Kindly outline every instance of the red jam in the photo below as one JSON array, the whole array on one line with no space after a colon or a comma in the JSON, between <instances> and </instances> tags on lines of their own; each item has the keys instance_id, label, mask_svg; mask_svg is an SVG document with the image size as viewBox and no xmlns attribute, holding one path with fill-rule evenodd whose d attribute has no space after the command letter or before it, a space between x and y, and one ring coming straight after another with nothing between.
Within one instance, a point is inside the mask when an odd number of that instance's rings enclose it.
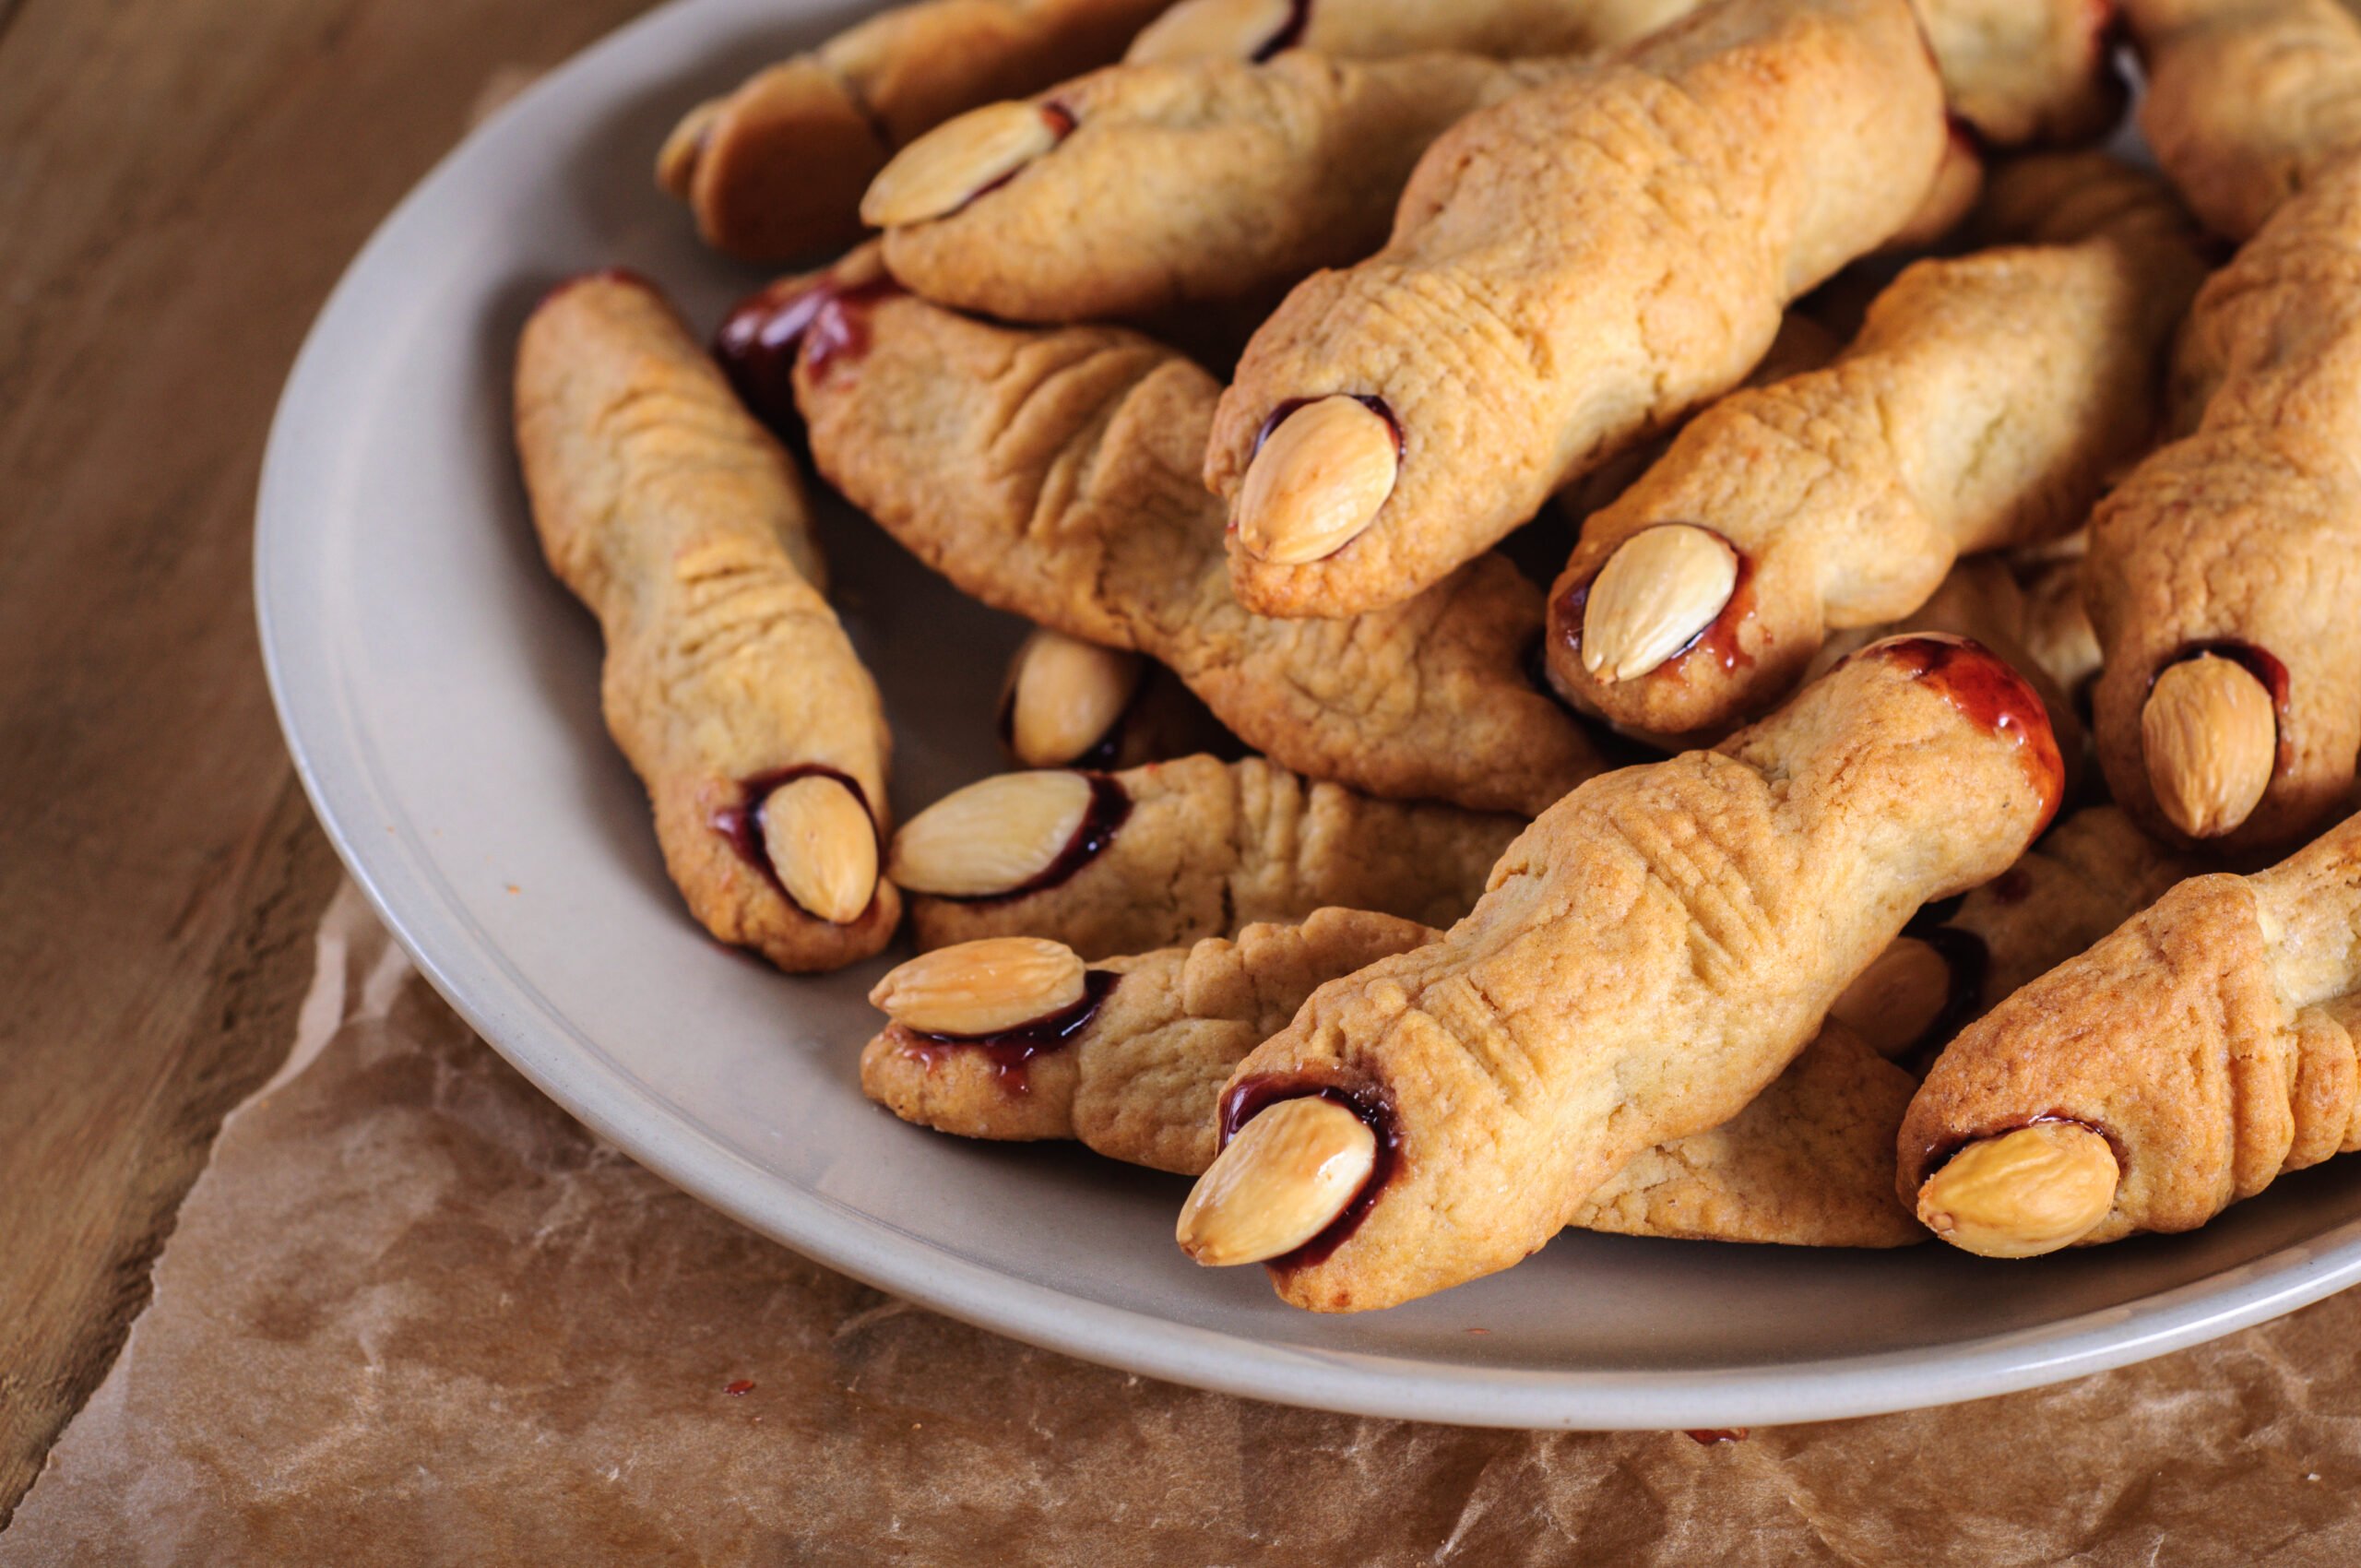
<instances>
[{"instance_id":1,"label":"red jam","mask_svg":"<svg viewBox=\"0 0 2361 1568\"><path fill-rule=\"evenodd\" d=\"M1267 1264L1275 1271L1314 1265L1323 1261L1357 1230L1393 1176L1400 1152L1400 1132L1390 1099L1376 1087L1351 1089L1318 1084L1279 1075L1261 1075L1245 1079L1226 1089L1220 1103L1219 1147L1226 1147L1244 1124L1271 1105L1291 1099L1312 1098L1326 1099L1353 1111L1376 1135L1376 1152L1371 1172L1358 1193L1331 1224L1300 1247Z\"/></svg>"},{"instance_id":2,"label":"red jam","mask_svg":"<svg viewBox=\"0 0 2361 1568\"><path fill-rule=\"evenodd\" d=\"M2041 809L2035 837L2056 814L2062 793L2064 768L2046 707L2035 691L2006 662L1970 639L1930 634L1895 637L1874 645L1862 652L1903 665L1916 680L1938 691L1952 706L1986 732L2012 742Z\"/></svg>"},{"instance_id":3,"label":"red jam","mask_svg":"<svg viewBox=\"0 0 2361 1568\"><path fill-rule=\"evenodd\" d=\"M1750 1429L1690 1429L1684 1434L1701 1444L1709 1446L1745 1441L1749 1435Z\"/></svg>"},{"instance_id":4,"label":"red jam","mask_svg":"<svg viewBox=\"0 0 2361 1568\"><path fill-rule=\"evenodd\" d=\"M1311 0L1290 0L1287 16L1281 25L1265 42L1251 54L1250 59L1258 64L1267 61L1281 52L1300 46L1310 18Z\"/></svg>"},{"instance_id":5,"label":"red jam","mask_svg":"<svg viewBox=\"0 0 2361 1568\"><path fill-rule=\"evenodd\" d=\"M1755 564L1751 556L1724 539L1737 559L1737 569L1730 595L1718 613L1652 672L1648 678L1685 679L1692 659L1701 659L1726 674L1757 662L1739 642L1742 627L1756 615ZM1575 666L1579 667L1588 597L1596 579L1594 576L1565 589L1550 609L1557 634ZM1673 526L1694 527L1723 539L1717 532L1700 524L1667 522L1648 525L1652 528Z\"/></svg>"},{"instance_id":6,"label":"red jam","mask_svg":"<svg viewBox=\"0 0 2361 1568\"><path fill-rule=\"evenodd\" d=\"M901 291L888 275L849 286L832 273L816 278L800 277L777 280L734 306L717 332L713 351L739 395L758 416L775 427L783 427L794 418L793 371L800 352L816 374L835 362L857 360L871 345L866 308Z\"/></svg>"},{"instance_id":7,"label":"red jam","mask_svg":"<svg viewBox=\"0 0 2361 1568\"><path fill-rule=\"evenodd\" d=\"M1027 1067L1034 1057L1066 1047L1087 1027L1121 977L1113 971L1094 969L1086 971L1084 995L1074 1004L1050 1015L988 1035L958 1036L908 1030L904 1053L929 1061L956 1051L979 1053L991 1063L1001 1086L1015 1095L1028 1092Z\"/></svg>"},{"instance_id":8,"label":"red jam","mask_svg":"<svg viewBox=\"0 0 2361 1568\"><path fill-rule=\"evenodd\" d=\"M930 895L949 901L986 906L1021 898L1062 885L1110 846L1132 811L1132 802L1118 779L1105 774L1090 774L1091 800L1070 841L1042 871L1024 884L1002 893L972 897Z\"/></svg>"},{"instance_id":9,"label":"red jam","mask_svg":"<svg viewBox=\"0 0 2361 1568\"><path fill-rule=\"evenodd\" d=\"M754 776L740 783L738 802L717 810L710 820L711 826L728 841L740 858L757 870L777 892L800 910L772 864L763 840L763 810L770 795L785 784L804 777L815 775L835 779L852 792L871 819L872 834L876 833L875 813L859 782L838 770L823 765L806 764ZM879 864L884 864L886 851L881 839L878 855Z\"/></svg>"}]
</instances>

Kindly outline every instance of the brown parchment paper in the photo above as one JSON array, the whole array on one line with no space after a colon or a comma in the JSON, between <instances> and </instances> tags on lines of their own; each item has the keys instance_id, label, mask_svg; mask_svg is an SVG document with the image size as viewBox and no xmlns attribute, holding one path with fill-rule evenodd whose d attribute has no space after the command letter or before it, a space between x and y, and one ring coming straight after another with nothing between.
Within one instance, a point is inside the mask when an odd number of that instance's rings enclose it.
<instances>
[{"instance_id":1,"label":"brown parchment paper","mask_svg":"<svg viewBox=\"0 0 2361 1568\"><path fill-rule=\"evenodd\" d=\"M2170 1563L2361 1562L2361 1292L2198 1350L2052 1389L1918 1414L1772 1431L1709 1446L1679 1433L1554 1434L1472 1431L1296 1411L1157 1384L1028 1348L880 1295L774 1246L661 1183L578 1128L474 1038L416 976L348 887L322 924L318 971L287 1071L231 1119L158 1266L154 1301L0 1542L0 1565L493 1562L875 1564Z\"/></svg>"}]
</instances>

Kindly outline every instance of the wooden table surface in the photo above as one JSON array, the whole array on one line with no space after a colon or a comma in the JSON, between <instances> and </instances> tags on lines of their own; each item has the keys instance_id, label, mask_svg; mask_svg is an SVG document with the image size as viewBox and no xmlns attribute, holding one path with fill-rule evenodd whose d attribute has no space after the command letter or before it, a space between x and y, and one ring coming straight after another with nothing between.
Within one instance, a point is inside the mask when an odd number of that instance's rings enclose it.
<instances>
[{"instance_id":1,"label":"wooden table surface","mask_svg":"<svg viewBox=\"0 0 2361 1568\"><path fill-rule=\"evenodd\" d=\"M461 134L484 99L566 56L649 4L636 0L0 0L0 975L10 1005L0 1013L0 1525L31 1481L57 1432L101 1376L147 1295L147 1272L223 1113L265 1079L286 1045L310 967L310 932L338 874L279 741L259 663L250 589L251 512L268 420L301 336L344 266L383 215Z\"/></svg>"}]
</instances>

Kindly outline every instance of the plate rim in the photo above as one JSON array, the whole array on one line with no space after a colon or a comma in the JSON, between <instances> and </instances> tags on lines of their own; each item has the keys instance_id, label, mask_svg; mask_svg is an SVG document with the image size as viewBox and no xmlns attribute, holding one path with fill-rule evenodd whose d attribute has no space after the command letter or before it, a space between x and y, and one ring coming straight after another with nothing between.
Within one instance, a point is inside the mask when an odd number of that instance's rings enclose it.
<instances>
[{"instance_id":1,"label":"plate rim","mask_svg":"<svg viewBox=\"0 0 2361 1568\"><path fill-rule=\"evenodd\" d=\"M664 1180L777 1242L871 1286L1000 1335L1099 1364L1243 1397L1371 1417L1521 1429L1627 1430L1768 1426L1890 1413L2015 1392L2133 1363L2270 1320L2361 1281L2361 1220L2349 1221L2201 1280L2033 1327L1943 1345L1864 1355L1674 1371L1497 1369L1438 1363L1416 1356L1282 1347L1083 1298L964 1259L878 1218L777 1178L706 1136L654 1091L599 1066L559 1006L512 968L402 831L382 831L401 811L371 772L364 738L339 726L334 648L273 586L303 540L303 463L341 445L316 389L345 340L370 339L362 321L376 277L462 162L491 139L518 134L570 84L658 32L694 28L721 0L669 0L575 53L460 139L398 202L348 264L306 332L273 413L256 493L253 587L261 654L275 713L306 797L346 871L427 980L481 1038L565 1111Z\"/></svg>"}]
</instances>

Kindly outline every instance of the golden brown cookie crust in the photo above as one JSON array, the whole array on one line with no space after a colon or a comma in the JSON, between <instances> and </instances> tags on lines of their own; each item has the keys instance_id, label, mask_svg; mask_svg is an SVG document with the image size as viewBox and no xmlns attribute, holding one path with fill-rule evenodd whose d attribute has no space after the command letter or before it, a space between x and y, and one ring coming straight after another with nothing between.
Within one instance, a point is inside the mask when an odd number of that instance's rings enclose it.
<instances>
[{"instance_id":1,"label":"golden brown cookie crust","mask_svg":"<svg viewBox=\"0 0 2361 1568\"><path fill-rule=\"evenodd\" d=\"M1238 517L1266 429L1308 398L1374 398L1398 432L1397 469L1366 529L1323 558L1292 564L1255 556L1233 535L1231 574L1240 602L1265 615L1338 617L1399 601L1488 548L1585 469L1740 380L1773 339L1786 302L1883 240L1913 216L1947 142L1940 87L1905 0L1731 0L1666 30L1619 56L1570 72L1464 119L1430 148L1408 185L1387 248L1357 267L1308 279L1253 338L1216 414L1204 478Z\"/></svg>"},{"instance_id":2,"label":"golden brown cookie crust","mask_svg":"<svg viewBox=\"0 0 2361 1568\"><path fill-rule=\"evenodd\" d=\"M758 837L741 843L729 827L760 810L749 789L807 769L851 782L884 835L890 740L876 689L823 596L824 575L798 479L780 446L740 405L718 373L652 287L623 275L599 275L564 286L539 307L523 331L516 374L516 432L536 525L552 570L598 614L607 645L601 692L608 728L650 794L667 868L698 921L722 941L752 947L788 970L835 968L879 951L899 922L900 897L881 875L866 910L844 925L816 918L794 904L769 869Z\"/></svg>"},{"instance_id":3,"label":"golden brown cookie crust","mask_svg":"<svg viewBox=\"0 0 2361 1568\"><path fill-rule=\"evenodd\" d=\"M971 596L1088 641L1142 650L1173 669L1235 735L1291 770L1387 798L1447 800L1471 809L1536 813L1602 766L1589 737L1527 672L1541 624L1540 593L1502 558L1482 557L1408 603L1347 622L1288 624L1248 615L1230 596L1218 506L1194 481L1217 386L1200 368L1147 339L1116 328L1021 329L979 323L897 292L870 291L824 308L796 367L796 392L821 472L914 553ZM836 341L858 342L860 351L823 351Z\"/></svg>"}]
</instances>

